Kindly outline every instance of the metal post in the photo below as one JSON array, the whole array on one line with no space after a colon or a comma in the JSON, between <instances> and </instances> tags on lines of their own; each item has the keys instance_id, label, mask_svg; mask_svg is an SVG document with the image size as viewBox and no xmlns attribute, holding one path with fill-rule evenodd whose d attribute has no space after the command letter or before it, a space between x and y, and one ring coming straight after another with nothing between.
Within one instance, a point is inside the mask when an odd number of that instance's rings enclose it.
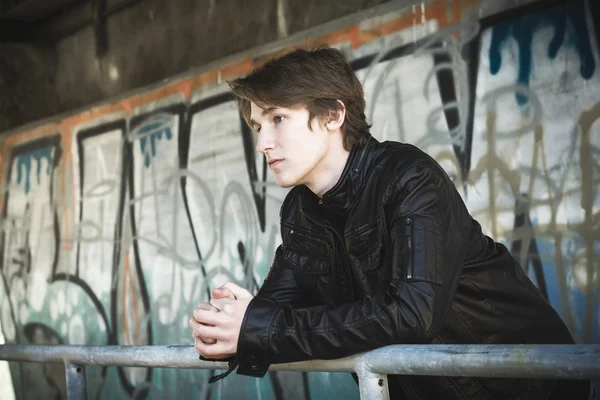
<instances>
[{"instance_id":1,"label":"metal post","mask_svg":"<svg viewBox=\"0 0 600 400\"><path fill-rule=\"evenodd\" d=\"M369 368L364 359L358 358L356 366L356 372L359 379L359 384L360 400L390 400L387 375L373 373Z\"/></svg>"},{"instance_id":2,"label":"metal post","mask_svg":"<svg viewBox=\"0 0 600 400\"><path fill-rule=\"evenodd\" d=\"M66 362L65 364L66 376L67 394L68 400L87 400L87 385L86 381L85 368L83 365L79 365Z\"/></svg>"}]
</instances>

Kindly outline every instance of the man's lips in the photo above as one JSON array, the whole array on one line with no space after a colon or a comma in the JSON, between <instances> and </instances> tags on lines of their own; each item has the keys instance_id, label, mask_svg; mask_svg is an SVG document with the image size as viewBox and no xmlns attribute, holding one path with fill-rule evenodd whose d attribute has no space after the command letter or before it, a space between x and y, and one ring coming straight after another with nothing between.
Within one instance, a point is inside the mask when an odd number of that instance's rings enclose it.
<instances>
[{"instance_id":1,"label":"man's lips","mask_svg":"<svg viewBox=\"0 0 600 400\"><path fill-rule=\"evenodd\" d=\"M282 159L273 159L268 161L268 165L271 167L273 167L279 164L284 160Z\"/></svg>"}]
</instances>

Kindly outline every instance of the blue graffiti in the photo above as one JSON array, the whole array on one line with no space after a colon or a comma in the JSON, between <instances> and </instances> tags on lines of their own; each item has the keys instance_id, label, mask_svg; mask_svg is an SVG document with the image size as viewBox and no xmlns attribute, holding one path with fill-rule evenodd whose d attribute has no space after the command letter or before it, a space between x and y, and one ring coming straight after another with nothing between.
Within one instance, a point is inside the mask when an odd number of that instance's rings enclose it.
<instances>
[{"instance_id":1,"label":"blue graffiti","mask_svg":"<svg viewBox=\"0 0 600 400\"><path fill-rule=\"evenodd\" d=\"M31 176L32 163L34 159L37 164L37 183L40 184L41 172L41 163L43 159L47 159L46 174L50 175L53 147L44 147L19 155L17 159L17 182L19 185L24 184L25 193L27 194L30 192L31 184L30 180Z\"/></svg>"},{"instance_id":2,"label":"blue graffiti","mask_svg":"<svg viewBox=\"0 0 600 400\"><path fill-rule=\"evenodd\" d=\"M493 27L489 53L490 73L496 75L502 66L502 59L501 50L502 46L510 36L514 37L519 46L519 69L517 82L528 86L532 69L532 44L534 33L539 29L549 26L554 27L554 35L548 46L548 55L549 59L555 59L562 45L574 46L579 55L581 76L585 79L591 78L595 70L595 60L590 39L590 34L585 14L585 7L584 0L568 4L550 10L526 16ZM524 105L529 101L524 95L516 94L518 105Z\"/></svg>"},{"instance_id":3,"label":"blue graffiti","mask_svg":"<svg viewBox=\"0 0 600 400\"><path fill-rule=\"evenodd\" d=\"M171 140L173 136L170 126L166 126L164 118L157 121L156 120L148 123L139 129L137 136L140 136L140 148L141 152L144 157L144 163L147 169L151 165L151 161L156 155L156 141L162 139L163 133L167 140ZM145 149L150 141L150 149Z\"/></svg>"}]
</instances>

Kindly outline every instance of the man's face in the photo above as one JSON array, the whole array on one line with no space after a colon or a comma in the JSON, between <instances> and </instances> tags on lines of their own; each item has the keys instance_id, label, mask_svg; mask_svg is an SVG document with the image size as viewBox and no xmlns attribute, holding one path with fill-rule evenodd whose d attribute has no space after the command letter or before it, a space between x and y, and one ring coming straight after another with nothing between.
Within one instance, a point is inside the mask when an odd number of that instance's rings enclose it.
<instances>
[{"instance_id":1,"label":"man's face","mask_svg":"<svg viewBox=\"0 0 600 400\"><path fill-rule=\"evenodd\" d=\"M309 185L324 168L324 159L327 154L329 143L329 133L325 127L320 124L318 118L314 118L311 122L311 130L308 125L309 113L304 107L292 109L268 106L262 108L251 102L251 121L253 129L258 132L258 137L256 149L265 155L268 165L275 175L277 185L285 188L304 184Z\"/></svg>"}]
</instances>

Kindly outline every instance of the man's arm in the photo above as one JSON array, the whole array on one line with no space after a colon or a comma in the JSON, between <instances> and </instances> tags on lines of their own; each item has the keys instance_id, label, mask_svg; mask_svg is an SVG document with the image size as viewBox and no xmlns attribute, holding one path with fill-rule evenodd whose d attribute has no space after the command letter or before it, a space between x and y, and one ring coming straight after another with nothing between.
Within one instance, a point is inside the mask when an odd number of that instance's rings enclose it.
<instances>
[{"instance_id":1,"label":"man's arm","mask_svg":"<svg viewBox=\"0 0 600 400\"><path fill-rule=\"evenodd\" d=\"M240 363L238 374L261 377L266 373L269 364L311 359L334 359L396 343L421 343L430 341L440 329L452 302L464 260L465 246L455 219L455 208L464 206L450 201L455 190L449 178L437 167L416 165L397 178L391 187L393 191L389 230L392 264L380 268L390 268L392 279L385 290L357 301L333 307L329 305L306 308L296 308L279 304L271 299L258 296L249 303L240 329L237 352Z\"/></svg>"},{"instance_id":2,"label":"man's arm","mask_svg":"<svg viewBox=\"0 0 600 400\"><path fill-rule=\"evenodd\" d=\"M298 288L291 269L282 264L282 244L276 250L272 264L263 283L257 292L256 297L260 297L274 302L282 306L300 307L303 302L303 294ZM213 289L213 297L218 299L227 298L235 301L236 297L226 284L222 287Z\"/></svg>"},{"instance_id":3,"label":"man's arm","mask_svg":"<svg viewBox=\"0 0 600 400\"><path fill-rule=\"evenodd\" d=\"M203 303L194 310L194 318L189 322L192 328L196 351L201 354L201 360L232 360L236 352L240 327L248 304L253 297L251 293L235 284L229 282L224 285L212 290L212 297L209 302ZM303 295L297 286L292 271L282 263L282 246L279 246L276 251L272 265L256 297L269 300L281 306L299 307L303 302Z\"/></svg>"},{"instance_id":4,"label":"man's arm","mask_svg":"<svg viewBox=\"0 0 600 400\"><path fill-rule=\"evenodd\" d=\"M303 298L303 294L299 289L294 278L292 270L282 263L283 257L283 249L281 244L276 250L273 262L269 271L263 283L255 297L269 300L281 306L301 307L304 302Z\"/></svg>"}]
</instances>

